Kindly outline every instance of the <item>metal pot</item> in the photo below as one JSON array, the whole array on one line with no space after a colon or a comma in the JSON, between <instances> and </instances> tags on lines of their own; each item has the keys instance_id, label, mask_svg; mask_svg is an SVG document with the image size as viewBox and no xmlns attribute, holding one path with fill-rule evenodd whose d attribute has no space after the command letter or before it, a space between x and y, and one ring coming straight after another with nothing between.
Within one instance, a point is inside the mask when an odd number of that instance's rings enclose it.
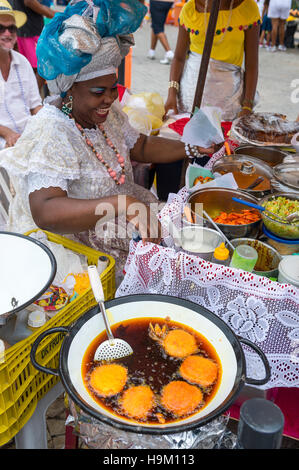
<instances>
[{"instance_id":1,"label":"metal pot","mask_svg":"<svg viewBox=\"0 0 299 470\"><path fill-rule=\"evenodd\" d=\"M112 326L125 320L144 317L165 319L168 315L172 320L190 327L201 334L211 343L220 359L222 372L218 389L210 402L196 413L179 421L170 423L153 425L137 423L132 420L116 415L97 403L87 391L83 382L81 371L82 360L86 350L93 340L105 329L103 319L97 305L79 318L73 326L53 328L45 331L37 338L33 344L30 357L33 364L37 369L45 373L59 376L66 391L75 403L90 416L114 427L127 431L148 434L165 434L186 431L203 425L221 414L230 407L240 393L245 383L256 385L262 385L268 382L270 375L269 364L265 355L255 344L246 339L237 337L227 324L216 315L201 306L189 301L175 297L151 294L120 297L104 303L109 312ZM61 332L66 333L61 348L58 369L46 368L38 362L42 358L37 348L45 336ZM261 358L265 367L265 377L261 379L247 378L246 373L246 363L241 343L245 344L254 350Z\"/></svg>"},{"instance_id":2,"label":"metal pot","mask_svg":"<svg viewBox=\"0 0 299 470\"><path fill-rule=\"evenodd\" d=\"M258 200L254 197L244 192L237 190L222 188L201 188L188 196L188 203L190 204L193 217L194 220L198 220L199 216L196 212L197 208L197 204L202 204L204 209L212 219L217 216L221 212L230 212L234 211L239 212L245 208L246 206L232 200L232 197L234 197L257 204L258 204ZM228 225L217 223L218 226L224 235L229 239L245 237L256 238L259 232L261 224L260 220L249 224L239 225ZM210 228L209 222L204 219L204 224Z\"/></svg>"},{"instance_id":3,"label":"metal pot","mask_svg":"<svg viewBox=\"0 0 299 470\"><path fill-rule=\"evenodd\" d=\"M238 147L234 151L234 153L237 154L253 157L257 159L261 160L268 165L272 167L283 162L285 157L289 154L274 147L264 147L248 145L245 144Z\"/></svg>"},{"instance_id":4,"label":"metal pot","mask_svg":"<svg viewBox=\"0 0 299 470\"><path fill-rule=\"evenodd\" d=\"M240 238L238 239L231 240L232 246L236 247L242 244L249 245L253 247L257 251L258 255L257 269L253 269L253 273L262 276L268 277L268 278L272 277L277 278L278 276L278 266L282 258L279 252L269 245L259 240L252 239L248 238Z\"/></svg>"},{"instance_id":5,"label":"metal pot","mask_svg":"<svg viewBox=\"0 0 299 470\"><path fill-rule=\"evenodd\" d=\"M213 173L219 173L224 174L234 172L238 173L243 178L244 182L241 186L240 183L238 189L258 198L261 198L271 193L271 187L270 182L273 177L273 171L270 166L258 159L244 155L231 155L229 156L225 156L217 160L214 164L212 170ZM260 175L269 181L269 189L250 189L246 189L253 180L258 178ZM245 182L247 178L248 184Z\"/></svg>"}]
</instances>

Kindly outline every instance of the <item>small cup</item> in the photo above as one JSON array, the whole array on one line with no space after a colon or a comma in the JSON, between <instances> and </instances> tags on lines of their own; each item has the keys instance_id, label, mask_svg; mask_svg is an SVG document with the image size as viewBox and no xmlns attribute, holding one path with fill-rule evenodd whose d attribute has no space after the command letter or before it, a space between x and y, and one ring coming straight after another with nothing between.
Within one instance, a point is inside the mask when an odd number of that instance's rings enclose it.
<instances>
[{"instance_id":1,"label":"small cup","mask_svg":"<svg viewBox=\"0 0 299 470\"><path fill-rule=\"evenodd\" d=\"M230 267L241 269L245 271L252 272L258 259L258 254L256 250L252 247L248 245L239 245L234 250L230 264Z\"/></svg>"}]
</instances>

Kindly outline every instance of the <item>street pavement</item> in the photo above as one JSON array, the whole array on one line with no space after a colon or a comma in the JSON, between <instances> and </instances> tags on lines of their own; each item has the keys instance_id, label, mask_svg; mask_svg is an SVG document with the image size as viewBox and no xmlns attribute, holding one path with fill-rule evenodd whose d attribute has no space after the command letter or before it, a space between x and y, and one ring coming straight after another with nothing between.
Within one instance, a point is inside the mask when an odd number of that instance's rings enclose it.
<instances>
[{"instance_id":1,"label":"street pavement","mask_svg":"<svg viewBox=\"0 0 299 470\"><path fill-rule=\"evenodd\" d=\"M259 72L258 89L260 96L260 100L255 111L264 112L282 113L286 115L290 120L295 119L299 114L299 48L297 47L299 43L299 32L297 32L295 38L296 47L285 52L268 52L265 48L260 48L259 61ZM164 50L158 42L155 61L147 58L147 54L150 44L150 37L151 29L149 23L145 23L134 35L135 39L135 45L133 49L132 62L132 77L131 92L136 93L147 91L159 93L165 101L167 96L170 66L160 64L159 60L164 58ZM167 36L171 47L174 51L177 37L177 27L170 25L166 25L165 30Z\"/></svg>"}]
</instances>

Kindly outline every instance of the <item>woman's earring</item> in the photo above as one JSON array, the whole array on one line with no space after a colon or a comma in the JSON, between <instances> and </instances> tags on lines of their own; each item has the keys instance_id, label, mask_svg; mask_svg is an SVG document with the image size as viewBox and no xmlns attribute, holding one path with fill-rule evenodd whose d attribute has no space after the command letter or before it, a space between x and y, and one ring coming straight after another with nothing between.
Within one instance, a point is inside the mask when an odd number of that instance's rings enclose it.
<instances>
[{"instance_id":1,"label":"woman's earring","mask_svg":"<svg viewBox=\"0 0 299 470\"><path fill-rule=\"evenodd\" d=\"M69 97L69 101L66 103L63 102L62 105L62 109L61 107L62 112L68 116L71 114L73 107L73 98L71 94Z\"/></svg>"}]
</instances>

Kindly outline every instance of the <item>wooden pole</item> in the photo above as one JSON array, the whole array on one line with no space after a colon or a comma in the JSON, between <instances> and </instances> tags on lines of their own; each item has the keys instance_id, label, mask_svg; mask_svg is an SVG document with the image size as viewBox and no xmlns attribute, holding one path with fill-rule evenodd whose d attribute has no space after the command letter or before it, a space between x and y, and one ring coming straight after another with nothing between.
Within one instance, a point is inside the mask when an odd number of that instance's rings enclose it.
<instances>
[{"instance_id":1,"label":"wooden pole","mask_svg":"<svg viewBox=\"0 0 299 470\"><path fill-rule=\"evenodd\" d=\"M206 78L210 57L212 47L215 33L216 27L220 6L220 0L213 0L210 15L205 41L199 73L194 98L191 116L193 115L196 107L200 108L202 100L203 92L205 84ZM180 188L185 187L185 176L188 164L187 159L184 159L181 175Z\"/></svg>"},{"instance_id":2,"label":"wooden pole","mask_svg":"<svg viewBox=\"0 0 299 470\"><path fill-rule=\"evenodd\" d=\"M206 78L210 57L212 47L214 38L221 0L213 0L210 15L205 41L199 73L198 78L194 99L192 110L192 114L193 116L196 107L200 108L202 100L203 92L205 84Z\"/></svg>"}]
</instances>

